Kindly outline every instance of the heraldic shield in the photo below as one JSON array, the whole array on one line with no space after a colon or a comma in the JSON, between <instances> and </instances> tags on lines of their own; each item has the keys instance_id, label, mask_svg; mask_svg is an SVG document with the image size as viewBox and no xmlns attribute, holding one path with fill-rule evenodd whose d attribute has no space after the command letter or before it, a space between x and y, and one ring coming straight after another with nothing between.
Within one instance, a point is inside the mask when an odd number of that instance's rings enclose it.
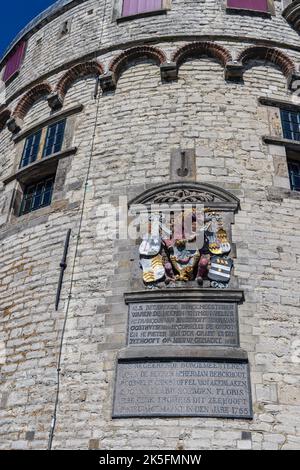
<instances>
[{"instance_id":1,"label":"heraldic shield","mask_svg":"<svg viewBox=\"0 0 300 470\"><path fill-rule=\"evenodd\" d=\"M143 281L147 284L153 283L162 280L165 276L165 270L163 262L163 258L160 253L161 249L161 239L157 237L145 236L140 246L139 253L140 251L140 265L143 271Z\"/></svg>"},{"instance_id":2,"label":"heraldic shield","mask_svg":"<svg viewBox=\"0 0 300 470\"><path fill-rule=\"evenodd\" d=\"M208 273L208 277L210 280L219 282L223 283L227 283L230 281L231 275L231 271L233 266L233 262L231 258L227 258L223 257L213 256L211 259L210 267Z\"/></svg>"}]
</instances>

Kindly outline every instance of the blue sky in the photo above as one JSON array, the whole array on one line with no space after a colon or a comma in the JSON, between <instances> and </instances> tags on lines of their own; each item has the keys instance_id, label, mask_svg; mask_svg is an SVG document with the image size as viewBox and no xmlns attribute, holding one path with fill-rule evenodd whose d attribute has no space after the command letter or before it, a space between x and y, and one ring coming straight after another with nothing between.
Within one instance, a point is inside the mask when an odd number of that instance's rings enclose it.
<instances>
[{"instance_id":1,"label":"blue sky","mask_svg":"<svg viewBox=\"0 0 300 470\"><path fill-rule=\"evenodd\" d=\"M8 1L1 1L0 30L0 57L7 47L21 29L32 19L43 10L55 2L55 0L13 0Z\"/></svg>"}]
</instances>

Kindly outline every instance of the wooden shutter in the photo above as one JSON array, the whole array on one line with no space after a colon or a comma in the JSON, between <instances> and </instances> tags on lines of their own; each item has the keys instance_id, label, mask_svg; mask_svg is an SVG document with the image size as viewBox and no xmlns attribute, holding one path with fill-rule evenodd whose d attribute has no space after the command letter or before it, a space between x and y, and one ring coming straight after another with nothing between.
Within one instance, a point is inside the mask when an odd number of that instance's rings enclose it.
<instances>
[{"instance_id":1,"label":"wooden shutter","mask_svg":"<svg viewBox=\"0 0 300 470\"><path fill-rule=\"evenodd\" d=\"M268 0L227 0L227 7L230 8L237 9L241 9L253 11L269 12L269 7Z\"/></svg>"},{"instance_id":2,"label":"wooden shutter","mask_svg":"<svg viewBox=\"0 0 300 470\"><path fill-rule=\"evenodd\" d=\"M17 72L19 71L24 57L26 47L26 43L27 42L23 41L18 44L18 45L14 52L9 56L5 69L3 76L3 81L6 82Z\"/></svg>"},{"instance_id":3,"label":"wooden shutter","mask_svg":"<svg viewBox=\"0 0 300 470\"><path fill-rule=\"evenodd\" d=\"M141 13L149 12L159 10L162 8L162 0L123 0L123 5L122 16L128 16L135 15Z\"/></svg>"}]
</instances>

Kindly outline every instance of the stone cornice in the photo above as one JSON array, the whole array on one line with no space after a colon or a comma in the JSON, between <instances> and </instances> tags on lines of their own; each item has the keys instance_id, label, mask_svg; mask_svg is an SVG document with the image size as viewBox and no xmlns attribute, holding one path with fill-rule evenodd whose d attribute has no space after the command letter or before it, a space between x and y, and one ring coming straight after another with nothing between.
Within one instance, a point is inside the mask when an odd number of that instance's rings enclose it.
<instances>
[{"instance_id":1,"label":"stone cornice","mask_svg":"<svg viewBox=\"0 0 300 470\"><path fill-rule=\"evenodd\" d=\"M259 104L266 106L277 107L284 109L293 110L299 112L300 110L300 103L296 104L286 100L282 100L274 98L268 97L259 97L258 100Z\"/></svg>"},{"instance_id":2,"label":"stone cornice","mask_svg":"<svg viewBox=\"0 0 300 470\"><path fill-rule=\"evenodd\" d=\"M13 142L17 143L25 138L29 135L35 132L41 128L47 126L60 119L65 118L74 114L80 113L84 108L83 104L79 104L74 106L70 107L58 112L54 113L24 130L13 137Z\"/></svg>"},{"instance_id":3,"label":"stone cornice","mask_svg":"<svg viewBox=\"0 0 300 470\"><path fill-rule=\"evenodd\" d=\"M228 289L198 288L200 289L182 288L173 289L162 289L132 292L124 294L125 303L127 304L131 303L150 302L169 302L182 301L186 302L190 301L215 302L231 302L242 303L244 300L244 294L243 290L237 289Z\"/></svg>"},{"instance_id":4,"label":"stone cornice","mask_svg":"<svg viewBox=\"0 0 300 470\"><path fill-rule=\"evenodd\" d=\"M198 358L205 359L227 360L248 362L247 352L241 348L231 347L220 347L198 346L194 347L184 346L178 346L168 345L168 347L155 345L151 347L142 347L136 346L120 350L118 354L118 361L123 360L125 361L130 359L143 360L159 358L160 359L175 359L177 360L189 358L189 360Z\"/></svg>"},{"instance_id":5,"label":"stone cornice","mask_svg":"<svg viewBox=\"0 0 300 470\"><path fill-rule=\"evenodd\" d=\"M97 49L74 59L59 66L46 73L41 75L36 79L27 83L7 98L6 107L12 102L31 88L42 81L46 80L50 77L68 69L84 61L92 60L100 57L110 52L121 51L134 46L140 45L155 44L179 41L219 41L237 43L241 43L241 46L245 46L245 44L254 44L258 46L276 47L282 49L300 52L300 46L277 41L258 39L253 37L241 36L209 34L203 35L174 35L155 37L148 37L112 45L101 49Z\"/></svg>"},{"instance_id":6,"label":"stone cornice","mask_svg":"<svg viewBox=\"0 0 300 470\"><path fill-rule=\"evenodd\" d=\"M15 180L25 184L32 179L32 177L37 175L41 176L45 170L47 174L51 170L55 170L56 167L59 160L74 155L77 151L77 147L72 147L61 151L46 158L38 160L31 164L27 166L20 169L15 173L3 180L3 184L6 185L11 182Z\"/></svg>"},{"instance_id":7,"label":"stone cornice","mask_svg":"<svg viewBox=\"0 0 300 470\"><path fill-rule=\"evenodd\" d=\"M261 139L263 139L264 143L272 145L284 146L285 147L295 151L300 151L300 141L291 140L276 136L265 136Z\"/></svg>"},{"instance_id":8,"label":"stone cornice","mask_svg":"<svg viewBox=\"0 0 300 470\"><path fill-rule=\"evenodd\" d=\"M147 12L139 13L134 15L126 16L121 16L116 19L117 23L122 23L128 21L132 21L132 20L150 16L162 15L167 13L168 9L164 8L163 8L159 10L155 10Z\"/></svg>"}]
</instances>

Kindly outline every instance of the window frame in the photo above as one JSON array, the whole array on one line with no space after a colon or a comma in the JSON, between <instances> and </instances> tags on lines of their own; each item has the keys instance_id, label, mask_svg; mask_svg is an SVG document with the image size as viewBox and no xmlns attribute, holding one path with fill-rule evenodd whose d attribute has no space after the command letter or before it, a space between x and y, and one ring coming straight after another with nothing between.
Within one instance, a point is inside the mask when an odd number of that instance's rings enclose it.
<instances>
[{"instance_id":1,"label":"window frame","mask_svg":"<svg viewBox=\"0 0 300 470\"><path fill-rule=\"evenodd\" d=\"M75 132L79 114L83 111L84 105L78 103L72 106L48 115L30 125L25 127L21 132L11 137L14 144L13 157L13 163L10 174L4 178L2 182L5 188L7 186L8 197L5 203L5 219L3 223L9 226L16 224L16 226L25 222L38 220L41 215L47 217L53 212L64 210L69 201L65 199L64 190L67 179L67 172L64 170L71 164L73 157L78 152L78 147L74 146L74 142ZM25 142L27 138L41 130L44 134L50 124L66 119L66 124L63 142L61 151L46 158L41 158L40 152L36 161L26 166L19 168L24 150ZM21 205L25 188L39 181L50 177L55 174L55 181L53 189L52 200L50 205L43 204L43 208L32 213L27 213L20 217ZM8 185L13 182L9 190ZM40 149L44 148L40 143ZM42 134L41 142L44 137Z\"/></svg>"},{"instance_id":2,"label":"window frame","mask_svg":"<svg viewBox=\"0 0 300 470\"><path fill-rule=\"evenodd\" d=\"M3 82L6 84L10 83L13 79L17 77L20 72L26 54L27 46L27 42L24 40L20 41L19 41L17 45L13 48L13 50L9 52L6 63L3 70L2 77ZM9 67L11 62L16 57L19 52L19 56L17 60L16 58L17 64L12 72L10 72L8 76L6 76L8 68Z\"/></svg>"},{"instance_id":3,"label":"window frame","mask_svg":"<svg viewBox=\"0 0 300 470\"><path fill-rule=\"evenodd\" d=\"M250 14L268 16L268 17L277 15L276 14L274 0L267 0L267 4L268 8L267 11L261 10L251 9L248 7L241 7L243 6L237 7L229 6L228 4L228 0L225 0L226 4L226 11L228 11L228 13L237 13Z\"/></svg>"},{"instance_id":4,"label":"window frame","mask_svg":"<svg viewBox=\"0 0 300 470\"><path fill-rule=\"evenodd\" d=\"M66 126L66 119L62 119L60 120L55 122L47 126L45 134L45 139L43 145L42 158L48 158L57 153L61 151L63 146L65 134ZM50 140L50 136L49 135L51 131L52 128L55 128L61 125L62 124L63 124L62 131L58 134L56 128L54 133L53 142L51 146L52 151L48 154L47 152L48 144L48 140ZM58 135L62 135L61 139L58 144L56 140ZM59 149L55 149L56 146L59 146Z\"/></svg>"},{"instance_id":5,"label":"window frame","mask_svg":"<svg viewBox=\"0 0 300 470\"><path fill-rule=\"evenodd\" d=\"M285 108L281 107L283 108L280 108L280 117L281 121L282 133L284 139L292 140L296 142L300 142L300 111L292 110ZM284 118L284 114L292 116L292 115L296 115L298 123ZM291 128L288 130L284 124L286 123L290 123L290 125L297 124L298 124L298 130ZM292 134L297 134L299 138L294 138ZM290 133L290 135L287 134Z\"/></svg>"},{"instance_id":6,"label":"window frame","mask_svg":"<svg viewBox=\"0 0 300 470\"><path fill-rule=\"evenodd\" d=\"M290 183L290 187L292 191L295 191L300 192L300 160L296 160L287 157L288 174ZM296 166L298 170L298 173L294 175L298 178L299 178L299 183L294 185L293 178L294 173L291 168L292 165Z\"/></svg>"},{"instance_id":7,"label":"window frame","mask_svg":"<svg viewBox=\"0 0 300 470\"><path fill-rule=\"evenodd\" d=\"M123 8L123 0L115 0L114 3L113 11L112 16L112 21L116 21L118 23L129 21L136 19L150 16L161 15L166 14L171 8L172 4L172 0L162 0L162 5L161 9L157 10L149 11L126 16L122 16Z\"/></svg>"},{"instance_id":8,"label":"window frame","mask_svg":"<svg viewBox=\"0 0 300 470\"><path fill-rule=\"evenodd\" d=\"M20 206L19 215L20 217L24 215L29 214L44 207L51 206L54 189L56 175L55 174L46 177L33 183L28 184L24 189L22 199ZM30 201L30 208L27 210L25 210L28 201ZM41 200L37 206L35 206L38 196ZM50 189L46 190L48 182L52 182L51 183ZM33 189L31 196L29 191L32 187ZM47 194L48 198L45 204L45 196ZM41 190L38 193L38 187L41 186ZM30 195L28 198L28 194Z\"/></svg>"},{"instance_id":9,"label":"window frame","mask_svg":"<svg viewBox=\"0 0 300 470\"><path fill-rule=\"evenodd\" d=\"M122 0L122 7L121 14L122 18L130 16L135 16L153 12L159 11L163 9L163 0L157 0L160 2L160 6L159 8L151 9L143 11L139 11L139 2L138 5L138 10L129 14L124 14L125 6L125 2L132 1L134 0ZM137 2L142 1L140 0L136 0ZM147 1L148 0L141 0L143 1Z\"/></svg>"},{"instance_id":10,"label":"window frame","mask_svg":"<svg viewBox=\"0 0 300 470\"><path fill-rule=\"evenodd\" d=\"M50 158L57 153L59 153L63 150L65 143L65 139L67 123L67 119L68 118L64 117L36 130L28 135L25 139L23 146L22 156L19 165L19 169L23 169L43 159ZM59 150L50 153L46 155L47 141L49 129L60 124L63 123L63 127L61 140L59 146ZM40 134L38 147L35 158L30 160L26 165L24 163L27 144L32 137L36 136ZM55 141L52 145L52 149L55 149L55 146L58 145Z\"/></svg>"},{"instance_id":11,"label":"window frame","mask_svg":"<svg viewBox=\"0 0 300 470\"><path fill-rule=\"evenodd\" d=\"M41 129L31 134L25 139L25 142L23 147L23 151L19 167L20 169L25 167L33 163L37 160L39 155L43 129ZM29 158L26 157L27 152L30 145L30 151ZM33 148L36 147L36 151L33 155ZM37 144L33 143L37 137ZM32 138L34 140L29 144L29 143ZM28 161L25 165L25 161L29 160Z\"/></svg>"}]
</instances>

